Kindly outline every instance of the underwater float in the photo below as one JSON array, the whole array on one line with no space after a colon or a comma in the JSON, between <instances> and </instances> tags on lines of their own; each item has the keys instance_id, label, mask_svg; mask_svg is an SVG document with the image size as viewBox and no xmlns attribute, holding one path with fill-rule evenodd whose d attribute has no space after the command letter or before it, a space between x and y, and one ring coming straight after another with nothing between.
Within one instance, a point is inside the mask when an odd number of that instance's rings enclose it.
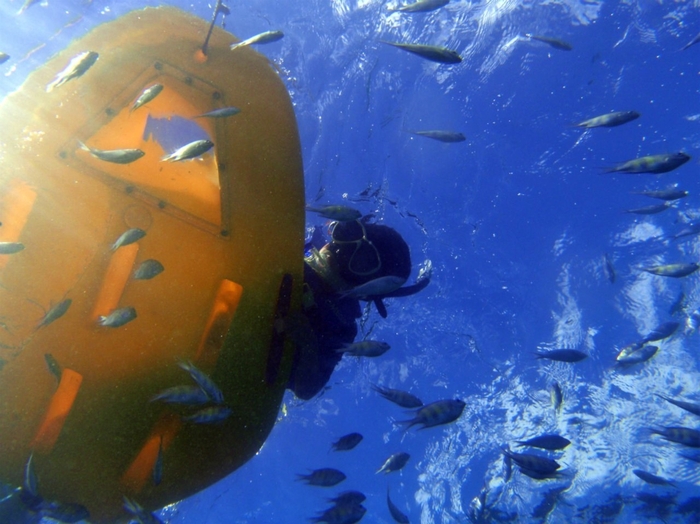
<instances>
[{"instance_id":1,"label":"underwater float","mask_svg":"<svg viewBox=\"0 0 700 524\"><path fill-rule=\"evenodd\" d=\"M268 59L249 48L229 50L236 37L215 27L205 53L201 50L210 24L171 6L138 10L95 28L30 75L24 84L0 103L0 441L0 481L49 500L86 506L92 522L107 522L124 515L124 496L152 511L191 495L232 473L259 451L275 422L290 371L293 349L274 325L299 306L303 274L304 196L302 162L296 121L288 93ZM192 159L163 160L179 147L208 140L215 145ZM158 93L140 106L134 102L155 85Z\"/></svg>"}]
</instances>

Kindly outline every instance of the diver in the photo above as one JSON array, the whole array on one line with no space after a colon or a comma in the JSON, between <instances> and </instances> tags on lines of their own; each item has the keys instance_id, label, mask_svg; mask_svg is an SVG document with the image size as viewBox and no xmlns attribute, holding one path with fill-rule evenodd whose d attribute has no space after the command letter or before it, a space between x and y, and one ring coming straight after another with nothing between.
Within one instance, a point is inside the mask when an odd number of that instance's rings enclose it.
<instances>
[{"instance_id":1,"label":"diver","mask_svg":"<svg viewBox=\"0 0 700 524\"><path fill-rule=\"evenodd\" d=\"M301 314L285 326L285 330L297 346L288 387L300 399L309 400L323 389L343 354L337 350L353 342L358 332L356 321L361 315L360 300L374 302L382 318L388 315L382 299L413 295L427 286L430 280L429 273L421 273L415 284L401 287L411 273L411 263L409 247L399 233L387 226L367 222L366 218L347 221L334 221L329 225L330 242L324 244L324 236L320 228L315 228L311 237L305 246L304 285ZM358 294L356 290L361 290L372 283L385 281L399 283L374 294Z\"/></svg>"}]
</instances>

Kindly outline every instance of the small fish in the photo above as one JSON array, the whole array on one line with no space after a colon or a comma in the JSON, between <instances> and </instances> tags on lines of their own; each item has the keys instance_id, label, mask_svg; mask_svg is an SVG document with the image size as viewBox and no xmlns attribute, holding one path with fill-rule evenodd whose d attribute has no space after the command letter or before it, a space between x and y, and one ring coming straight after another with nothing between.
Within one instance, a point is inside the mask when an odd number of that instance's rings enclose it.
<instances>
[{"instance_id":1,"label":"small fish","mask_svg":"<svg viewBox=\"0 0 700 524\"><path fill-rule=\"evenodd\" d=\"M685 299L686 299L685 293L682 290L679 295L669 308L669 314L673 316L677 314L684 313L687 306Z\"/></svg>"},{"instance_id":2,"label":"small fish","mask_svg":"<svg viewBox=\"0 0 700 524\"><path fill-rule=\"evenodd\" d=\"M111 250L114 251L123 246L131 244L137 241L146 236L146 232L139 228L131 228L121 234L111 247Z\"/></svg>"},{"instance_id":3,"label":"small fish","mask_svg":"<svg viewBox=\"0 0 700 524\"><path fill-rule=\"evenodd\" d=\"M654 329L643 338L642 343L644 343L661 340L665 339L673 335L680 326L678 322L673 321L669 321L661 324Z\"/></svg>"},{"instance_id":4,"label":"small fish","mask_svg":"<svg viewBox=\"0 0 700 524\"><path fill-rule=\"evenodd\" d=\"M607 173L616 173L639 174L643 173L660 174L669 172L681 166L690 160L690 156L682 152L677 153L654 155L634 159L617 165L605 171Z\"/></svg>"},{"instance_id":5,"label":"small fish","mask_svg":"<svg viewBox=\"0 0 700 524\"><path fill-rule=\"evenodd\" d=\"M462 57L455 51L442 47L429 45L401 43L382 41L382 43L396 47L417 55L428 60L445 64L454 64L462 62Z\"/></svg>"},{"instance_id":6,"label":"small fish","mask_svg":"<svg viewBox=\"0 0 700 524\"><path fill-rule=\"evenodd\" d=\"M387 486L387 503L390 513L395 521L400 524L409 524L410 521L406 515L400 511L398 507L391 501L389 492L389 488Z\"/></svg>"},{"instance_id":7,"label":"small fish","mask_svg":"<svg viewBox=\"0 0 700 524\"><path fill-rule=\"evenodd\" d=\"M666 440L687 446L689 447L700 448L700 431L689 428L673 426L674 427L665 427L661 429L650 429L651 433L657 434Z\"/></svg>"},{"instance_id":8,"label":"small fish","mask_svg":"<svg viewBox=\"0 0 700 524\"><path fill-rule=\"evenodd\" d=\"M663 202L665 203L646 206L639 208L629 209L624 211L625 213L643 215L648 215L657 214L667 210L672 206L672 202Z\"/></svg>"},{"instance_id":9,"label":"small fish","mask_svg":"<svg viewBox=\"0 0 700 524\"><path fill-rule=\"evenodd\" d=\"M333 503L337 505L341 505L360 504L366 500L366 496L362 492L356 491L351 490L342 492L337 496L326 500Z\"/></svg>"},{"instance_id":10,"label":"small fish","mask_svg":"<svg viewBox=\"0 0 700 524\"><path fill-rule=\"evenodd\" d=\"M17 15L21 15L24 12L30 7L36 3L40 2L42 0L25 0L25 1L20 9L17 13Z\"/></svg>"},{"instance_id":11,"label":"small fish","mask_svg":"<svg viewBox=\"0 0 700 524\"><path fill-rule=\"evenodd\" d=\"M644 342L637 341L627 345L622 348L617 355L616 360L622 361L630 355L635 352L642 348L644 344Z\"/></svg>"},{"instance_id":12,"label":"small fish","mask_svg":"<svg viewBox=\"0 0 700 524\"><path fill-rule=\"evenodd\" d=\"M49 353L44 354L46 363L50 373L56 378L59 383L62 377L62 369L58 361Z\"/></svg>"},{"instance_id":13,"label":"small fish","mask_svg":"<svg viewBox=\"0 0 700 524\"><path fill-rule=\"evenodd\" d=\"M181 147L171 154L165 156L160 160L164 161L168 161L172 162L183 161L199 157L208 151L214 146L213 142L206 140L197 140Z\"/></svg>"},{"instance_id":14,"label":"small fish","mask_svg":"<svg viewBox=\"0 0 700 524\"><path fill-rule=\"evenodd\" d=\"M48 311L38 325L36 329L46 326L50 324L64 315L72 304L72 299L65 299L54 306Z\"/></svg>"},{"instance_id":15,"label":"small fish","mask_svg":"<svg viewBox=\"0 0 700 524\"><path fill-rule=\"evenodd\" d=\"M242 111L238 108L234 107L226 107L217 109L195 116L194 118L225 118L236 115Z\"/></svg>"},{"instance_id":16,"label":"small fish","mask_svg":"<svg viewBox=\"0 0 700 524\"><path fill-rule=\"evenodd\" d=\"M312 522L323 522L329 524L353 524L359 522L366 512L366 508L359 504L344 504L342 505L335 505L325 511L320 515L309 519Z\"/></svg>"},{"instance_id":17,"label":"small fish","mask_svg":"<svg viewBox=\"0 0 700 524\"><path fill-rule=\"evenodd\" d=\"M540 351L536 352L536 359L546 359L564 362L573 363L581 361L587 358L587 354L581 351L572 349L556 349L552 350Z\"/></svg>"},{"instance_id":18,"label":"small fish","mask_svg":"<svg viewBox=\"0 0 700 524\"><path fill-rule=\"evenodd\" d=\"M381 277L367 282L341 294L339 298L343 298L347 297L363 299L364 298L384 295L396 290L402 286L406 281L406 279L396 276L390 275L389 276Z\"/></svg>"},{"instance_id":19,"label":"small fish","mask_svg":"<svg viewBox=\"0 0 700 524\"><path fill-rule=\"evenodd\" d=\"M25 465L22 489L30 495L35 498L40 497L38 489L38 481L34 467L33 462L33 453L30 453L29 457Z\"/></svg>"},{"instance_id":20,"label":"small fish","mask_svg":"<svg viewBox=\"0 0 700 524\"><path fill-rule=\"evenodd\" d=\"M209 397L214 403L221 405L224 401L223 393L210 377L190 362L186 361L187 362L179 362L178 366L185 371L189 373L191 377L197 384Z\"/></svg>"},{"instance_id":21,"label":"small fish","mask_svg":"<svg viewBox=\"0 0 700 524\"><path fill-rule=\"evenodd\" d=\"M681 278L689 275L697 271L700 267L697 263L689 263L687 264L681 263L672 264L648 267L649 268L642 268L643 271L656 275L677 278Z\"/></svg>"},{"instance_id":22,"label":"small fish","mask_svg":"<svg viewBox=\"0 0 700 524\"><path fill-rule=\"evenodd\" d=\"M359 433L354 432L339 438L336 442L332 443L332 449L335 451L346 451L354 449L363 439L363 436Z\"/></svg>"},{"instance_id":23,"label":"small fish","mask_svg":"<svg viewBox=\"0 0 700 524\"><path fill-rule=\"evenodd\" d=\"M139 524L164 524L157 516L152 513L147 511L134 500L125 496L123 497L124 503L123 508L134 516Z\"/></svg>"},{"instance_id":24,"label":"small fish","mask_svg":"<svg viewBox=\"0 0 700 524\"><path fill-rule=\"evenodd\" d=\"M466 140L465 136L461 132L457 132L445 130L427 130L423 131L412 131L413 134L429 138L446 143L453 143L462 142Z\"/></svg>"},{"instance_id":25,"label":"small fish","mask_svg":"<svg viewBox=\"0 0 700 524\"><path fill-rule=\"evenodd\" d=\"M398 7L390 8L387 9L392 12L405 12L409 13L424 12L428 12L436 10L448 4L450 0L419 0L413 3Z\"/></svg>"},{"instance_id":26,"label":"small fish","mask_svg":"<svg viewBox=\"0 0 700 524\"><path fill-rule=\"evenodd\" d=\"M99 316L98 322L101 326L115 328L120 327L128 323L137 318L137 314L135 308L131 307L123 307L125 308L120 308L113 311L107 316Z\"/></svg>"},{"instance_id":27,"label":"small fish","mask_svg":"<svg viewBox=\"0 0 700 524\"><path fill-rule=\"evenodd\" d=\"M640 114L634 111L622 111L618 112L614 112L594 117L575 124L575 126L584 128L611 127L615 127L634 120L640 117Z\"/></svg>"},{"instance_id":28,"label":"small fish","mask_svg":"<svg viewBox=\"0 0 700 524\"><path fill-rule=\"evenodd\" d=\"M0 242L0 255L7 255L14 254L21 251L25 248L24 244L17 242Z\"/></svg>"},{"instance_id":29,"label":"small fish","mask_svg":"<svg viewBox=\"0 0 700 524\"><path fill-rule=\"evenodd\" d=\"M65 69L59 73L53 81L47 85L46 92L50 92L54 89L62 85L71 80L79 77L86 73L98 59L99 55L98 53L90 51L86 51L74 57Z\"/></svg>"},{"instance_id":30,"label":"small fish","mask_svg":"<svg viewBox=\"0 0 700 524\"><path fill-rule=\"evenodd\" d=\"M536 447L552 451L564 449L572 443L569 440L556 434L548 434L536 437L535 437L525 441L517 441L518 445L525 446Z\"/></svg>"},{"instance_id":31,"label":"small fish","mask_svg":"<svg viewBox=\"0 0 700 524\"><path fill-rule=\"evenodd\" d=\"M682 401L677 400L657 394L655 395L660 398L681 408L695 415L700 416L700 404L693 403Z\"/></svg>"},{"instance_id":32,"label":"small fish","mask_svg":"<svg viewBox=\"0 0 700 524\"><path fill-rule=\"evenodd\" d=\"M131 108L130 112L132 112L144 105L150 102L158 96L162 91L164 87L162 84L154 84L143 91L136 100Z\"/></svg>"},{"instance_id":33,"label":"small fish","mask_svg":"<svg viewBox=\"0 0 700 524\"><path fill-rule=\"evenodd\" d=\"M164 266L158 261L154 259L148 259L141 263L134 273L134 278L138 280L148 280L153 278L159 274L164 271Z\"/></svg>"},{"instance_id":34,"label":"small fish","mask_svg":"<svg viewBox=\"0 0 700 524\"><path fill-rule=\"evenodd\" d=\"M201 405L209 403L211 399L206 392L202 390L199 386L181 385L168 388L160 392L151 398L150 401L154 402L158 401L166 403L188 405Z\"/></svg>"},{"instance_id":35,"label":"small fish","mask_svg":"<svg viewBox=\"0 0 700 524\"><path fill-rule=\"evenodd\" d=\"M342 348L336 349L336 353L344 353L352 356L365 357L375 357L380 356L387 352L390 348L389 344L385 342L372 340L365 340L351 344L347 344Z\"/></svg>"},{"instance_id":36,"label":"small fish","mask_svg":"<svg viewBox=\"0 0 700 524\"><path fill-rule=\"evenodd\" d=\"M129 164L143 157L145 153L139 149L100 150L92 148L79 141L80 148L85 151L89 152L94 157L107 162L119 164Z\"/></svg>"},{"instance_id":37,"label":"small fish","mask_svg":"<svg viewBox=\"0 0 700 524\"><path fill-rule=\"evenodd\" d=\"M396 471L398 471L404 467L410 458L410 454L403 452L397 452L389 457L376 472L377 474L382 472L386 474Z\"/></svg>"},{"instance_id":38,"label":"small fish","mask_svg":"<svg viewBox=\"0 0 700 524\"><path fill-rule=\"evenodd\" d=\"M668 480L648 472L643 470L638 469L634 469L633 472L637 477L650 484L658 485L662 485L675 486L672 482Z\"/></svg>"},{"instance_id":39,"label":"small fish","mask_svg":"<svg viewBox=\"0 0 700 524\"><path fill-rule=\"evenodd\" d=\"M10 59L10 55L6 54L8 53L0 52L0 64L2 64L9 60Z\"/></svg>"},{"instance_id":40,"label":"small fish","mask_svg":"<svg viewBox=\"0 0 700 524\"><path fill-rule=\"evenodd\" d=\"M376 385L371 386L374 391L378 392L382 397L402 407L410 409L413 408L418 408L423 406L423 402L417 397L407 392L400 390L388 388L384 388Z\"/></svg>"},{"instance_id":41,"label":"small fish","mask_svg":"<svg viewBox=\"0 0 700 524\"><path fill-rule=\"evenodd\" d=\"M624 352L626 348L624 348L616 358L616 361L621 364L630 365L645 362L652 358L658 351L658 346L652 345L644 345L633 350Z\"/></svg>"},{"instance_id":42,"label":"small fish","mask_svg":"<svg viewBox=\"0 0 700 524\"><path fill-rule=\"evenodd\" d=\"M424 425L419 429L423 429L449 423L455 421L462 413L466 404L462 401L458 399L452 400L443 400L434 402L424 406L416 410L414 418L404 421L398 421L398 424L406 424L406 430L414 425L419 424Z\"/></svg>"},{"instance_id":43,"label":"small fish","mask_svg":"<svg viewBox=\"0 0 700 524\"><path fill-rule=\"evenodd\" d=\"M691 224L685 227L680 231L671 237L674 241L684 237L695 235L700 233L700 223L694 223L696 224Z\"/></svg>"},{"instance_id":44,"label":"small fish","mask_svg":"<svg viewBox=\"0 0 700 524\"><path fill-rule=\"evenodd\" d=\"M232 410L225 406L210 406L212 407L207 407L200 410L191 415L182 417L182 420L186 422L190 422L198 424L217 424L222 422L228 418L231 414Z\"/></svg>"},{"instance_id":45,"label":"small fish","mask_svg":"<svg viewBox=\"0 0 700 524\"><path fill-rule=\"evenodd\" d=\"M547 44L554 48L561 50L570 51L573 49L573 46L567 42L556 38L526 33L525 35L528 39L533 40L539 41Z\"/></svg>"},{"instance_id":46,"label":"small fish","mask_svg":"<svg viewBox=\"0 0 700 524\"><path fill-rule=\"evenodd\" d=\"M159 443L158 453L153 467L152 476L153 482L156 487L162 482L163 468L163 440L161 435Z\"/></svg>"},{"instance_id":47,"label":"small fish","mask_svg":"<svg viewBox=\"0 0 700 524\"><path fill-rule=\"evenodd\" d=\"M683 50L685 50L694 45L700 42L700 33L698 33L693 39L681 48L681 52Z\"/></svg>"},{"instance_id":48,"label":"small fish","mask_svg":"<svg viewBox=\"0 0 700 524\"><path fill-rule=\"evenodd\" d=\"M616 279L616 272L611 257L606 253L603 258L603 270L607 278L611 284L614 284Z\"/></svg>"},{"instance_id":49,"label":"small fish","mask_svg":"<svg viewBox=\"0 0 700 524\"><path fill-rule=\"evenodd\" d=\"M338 222L349 222L360 219L362 215L361 212L351 207L342 205L331 205L319 207L313 207L307 205L305 210L319 214L321 217Z\"/></svg>"},{"instance_id":50,"label":"small fish","mask_svg":"<svg viewBox=\"0 0 700 524\"><path fill-rule=\"evenodd\" d=\"M552 384L550 391L550 395L551 401L555 411L559 411L563 403L563 395L562 391L558 382L554 381Z\"/></svg>"},{"instance_id":51,"label":"small fish","mask_svg":"<svg viewBox=\"0 0 700 524\"><path fill-rule=\"evenodd\" d=\"M685 190L680 190L672 187L667 189L657 190L651 190L635 192L631 192L634 194L646 196L652 198L668 201L672 201L680 199L688 196L689 192Z\"/></svg>"},{"instance_id":52,"label":"small fish","mask_svg":"<svg viewBox=\"0 0 700 524\"><path fill-rule=\"evenodd\" d=\"M240 42L231 45L230 47L231 51L241 47L248 46L254 44L265 44L274 42L279 40L284 37L284 32L277 30L273 31L267 31L256 35Z\"/></svg>"},{"instance_id":53,"label":"small fish","mask_svg":"<svg viewBox=\"0 0 700 524\"><path fill-rule=\"evenodd\" d=\"M325 487L329 487L334 486L346 479L346 475L337 469L331 468L320 468L322 469L311 470L311 474L297 474L298 478L297 480L304 480L309 485Z\"/></svg>"},{"instance_id":54,"label":"small fish","mask_svg":"<svg viewBox=\"0 0 700 524\"><path fill-rule=\"evenodd\" d=\"M550 474L556 472L561 466L555 461L551 459L532 454L524 453L515 453L511 451L506 447L502 448L503 453L510 457L516 464L522 468L535 473Z\"/></svg>"}]
</instances>

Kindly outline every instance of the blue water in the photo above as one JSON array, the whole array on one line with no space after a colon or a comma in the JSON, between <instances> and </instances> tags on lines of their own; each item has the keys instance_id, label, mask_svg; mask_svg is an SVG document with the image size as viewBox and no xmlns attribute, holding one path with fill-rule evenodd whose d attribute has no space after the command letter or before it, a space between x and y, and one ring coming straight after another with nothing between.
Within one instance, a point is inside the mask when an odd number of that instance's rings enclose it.
<instances>
[{"instance_id":1,"label":"blue water","mask_svg":"<svg viewBox=\"0 0 700 524\"><path fill-rule=\"evenodd\" d=\"M689 330L661 343L658 354L648 362L622 370L613 366L618 350L670 318L669 307L682 291L686 297L680 323L700 306L697 274L678 281L649 275L639 267L698 260L700 244L696 236L680 243L659 240L700 216L700 188L697 159L665 175L601 175L605 167L636 157L682 150L696 157L700 148L700 45L680 51L700 30L697 2L490 1L456 1L428 15L389 13L386 2L371 0L244 0L232 2L224 27L243 38L268 30L283 29L284 40L258 48L278 66L296 109L304 157L307 202L351 204L400 231L411 247L414 279L422 265L432 264L433 282L417 296L386 301L390 315L383 321L372 308L361 329L392 345L390 352L374 360L343 359L322 396L303 403L288 394L277 424L258 456L228 478L162 513L168 523L304 522L327 507L325 499L344 489L359 489L367 495L365 522L392 523L386 504L387 485L396 504L414 523L464 523L485 498L484 523L513 515L511 522L698 522L700 509L683 514L683 504L698 494L700 467L678 455L679 447L647 433L648 426L700 426L695 417L654 396L654 392L698 402L698 334ZM43 1L16 17L21 2L8 0L1 5L0 49L13 57L0 67L0 97L20 85L25 76L72 40L98 24L153 2ZM573 442L558 458L565 473L559 480L536 481L516 472L506 484L500 445L549 432L559 432ZM391 422L407 418L401 409L381 399L370 389L372 383L409 390L426 401L459 397L468 403L463 415L452 425L404 433ZM629 192L673 186L688 190L691 195L660 215L640 216L621 212L654 202ZM380 43L380 39L446 45L465 58L458 66L436 64ZM570 124L615 110L637 110L641 118L618 128L583 131ZM321 467L341 468L349 478L337 488L314 488L295 481L297 474ZM534 360L536 348L584 348L591 358L573 365ZM465 143L445 144L408 133L418 129L449 129L465 133ZM374 473L389 455L400 450L412 455L403 471L385 476ZM331 442L354 430L366 437L354 451L329 453ZM525 32L562 38L574 46L570 53L521 37ZM631 473L640 468L674 480L678 489L646 484ZM550 405L548 386L554 379L563 386L564 406L558 415ZM605 252L613 259L618 279L611 285L602 269ZM212 6L172 3L208 20ZM371 187L379 196L358 203L360 193ZM663 498L655 504L638 500L645 492ZM547 494L551 496L551 513L540 508ZM308 227L324 223L308 215Z\"/></svg>"}]
</instances>

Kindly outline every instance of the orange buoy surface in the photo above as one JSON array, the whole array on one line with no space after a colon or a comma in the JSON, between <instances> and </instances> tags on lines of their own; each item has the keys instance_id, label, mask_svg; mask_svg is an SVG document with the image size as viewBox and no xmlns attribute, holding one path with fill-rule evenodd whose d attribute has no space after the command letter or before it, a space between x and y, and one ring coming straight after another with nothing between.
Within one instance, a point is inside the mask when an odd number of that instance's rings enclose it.
<instances>
[{"instance_id":1,"label":"orange buoy surface","mask_svg":"<svg viewBox=\"0 0 700 524\"><path fill-rule=\"evenodd\" d=\"M121 515L124 495L152 510L192 494L233 472L258 451L274 424L288 378L293 349L275 329L276 321L298 306L303 275L304 192L301 152L293 109L284 86L266 58L251 49L229 50L234 35L215 28L205 57L200 51L209 24L173 7L142 9L100 26L51 59L0 104L0 443L0 481L21 487L30 455L41 498L87 506L95 523ZM162 395L173 387L191 395L188 402L165 402ZM213 392L196 380L197 370L212 381ZM236 107L221 116L203 116L213 110ZM180 147L205 144L199 151Z\"/></svg>"}]
</instances>

